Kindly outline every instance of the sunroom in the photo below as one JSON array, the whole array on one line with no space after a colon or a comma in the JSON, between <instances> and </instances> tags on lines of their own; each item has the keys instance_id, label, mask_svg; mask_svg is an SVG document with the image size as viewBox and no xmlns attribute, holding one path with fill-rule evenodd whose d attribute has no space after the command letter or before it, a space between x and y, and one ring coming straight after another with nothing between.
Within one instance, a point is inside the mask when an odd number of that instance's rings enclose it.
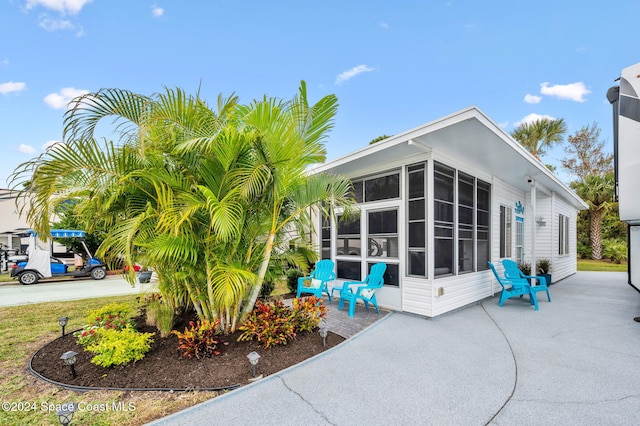
<instances>
[{"instance_id":1,"label":"sunroom","mask_svg":"<svg viewBox=\"0 0 640 426\"><path fill-rule=\"evenodd\" d=\"M322 257L335 261L338 281L357 281L364 278L374 263L386 262L385 285L377 294L379 304L388 308L428 316L434 316L494 295L498 290L487 264L489 260L499 263L500 258L510 258L520 262L534 262L541 258L550 259L554 269L554 282L576 272L576 213L587 206L569 188L476 107L469 108L400 134L320 166L313 170L345 175L352 180L355 198L360 207L359 213L345 221L340 211L336 212L337 222L328 217L318 217L316 236Z\"/></svg>"}]
</instances>

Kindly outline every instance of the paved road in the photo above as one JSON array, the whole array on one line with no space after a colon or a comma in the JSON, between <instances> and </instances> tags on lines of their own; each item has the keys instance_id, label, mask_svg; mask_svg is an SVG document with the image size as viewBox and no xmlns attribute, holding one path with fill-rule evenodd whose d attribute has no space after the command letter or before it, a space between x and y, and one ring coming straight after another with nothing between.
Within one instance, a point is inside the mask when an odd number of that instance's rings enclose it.
<instances>
[{"instance_id":1,"label":"paved road","mask_svg":"<svg viewBox=\"0 0 640 426\"><path fill-rule=\"evenodd\" d=\"M102 280L82 279L48 282L42 282L28 286L17 283L1 283L0 288L0 307L13 306L53 301L76 300L87 298L132 294L139 294L151 291L155 287L155 283L149 284L136 283L134 288L122 278L118 276L109 276Z\"/></svg>"}]
</instances>

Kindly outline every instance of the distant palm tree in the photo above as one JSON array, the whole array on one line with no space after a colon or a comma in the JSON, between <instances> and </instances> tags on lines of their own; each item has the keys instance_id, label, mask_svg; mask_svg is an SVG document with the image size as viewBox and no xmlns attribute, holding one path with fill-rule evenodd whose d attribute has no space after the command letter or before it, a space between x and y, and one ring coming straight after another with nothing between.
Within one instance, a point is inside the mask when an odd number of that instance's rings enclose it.
<instances>
[{"instance_id":1,"label":"distant palm tree","mask_svg":"<svg viewBox=\"0 0 640 426\"><path fill-rule=\"evenodd\" d=\"M612 171L604 175L589 175L582 181L576 181L569 184L583 200L588 204L590 216L590 229L589 238L592 251L592 258L598 260L602 259L602 239L601 234L603 214L615 205L614 196L614 175Z\"/></svg>"},{"instance_id":2,"label":"distant palm tree","mask_svg":"<svg viewBox=\"0 0 640 426\"><path fill-rule=\"evenodd\" d=\"M567 131L567 126L563 119L555 119L542 118L530 123L522 123L511 133L512 137L522 144L525 148L539 160L545 154L547 149L553 145L559 143L563 140L564 136Z\"/></svg>"}]
</instances>

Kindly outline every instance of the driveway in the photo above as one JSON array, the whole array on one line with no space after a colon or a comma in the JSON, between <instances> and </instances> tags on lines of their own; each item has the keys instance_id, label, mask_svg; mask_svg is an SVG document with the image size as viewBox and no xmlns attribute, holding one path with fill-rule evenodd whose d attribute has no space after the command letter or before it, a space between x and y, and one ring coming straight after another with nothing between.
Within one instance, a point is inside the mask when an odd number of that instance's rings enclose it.
<instances>
[{"instance_id":1,"label":"driveway","mask_svg":"<svg viewBox=\"0 0 640 426\"><path fill-rule=\"evenodd\" d=\"M527 299L510 299L500 308L496 297L432 319L394 312L342 344L298 365L206 402L156 421L152 425L236 424L285 425L587 425L640 425L640 324L632 319L640 314L640 295L626 283L626 273L581 272L550 287L552 303L539 294L540 311L534 311Z\"/></svg>"},{"instance_id":2,"label":"driveway","mask_svg":"<svg viewBox=\"0 0 640 426\"><path fill-rule=\"evenodd\" d=\"M151 291L155 288L155 283L145 284L136 283L134 288L122 278L118 276L107 276L104 280L78 279L59 281L41 282L31 285L22 285L18 283L1 283L0 288L0 307L13 306L53 301L76 300L87 298L132 294L139 294Z\"/></svg>"}]
</instances>

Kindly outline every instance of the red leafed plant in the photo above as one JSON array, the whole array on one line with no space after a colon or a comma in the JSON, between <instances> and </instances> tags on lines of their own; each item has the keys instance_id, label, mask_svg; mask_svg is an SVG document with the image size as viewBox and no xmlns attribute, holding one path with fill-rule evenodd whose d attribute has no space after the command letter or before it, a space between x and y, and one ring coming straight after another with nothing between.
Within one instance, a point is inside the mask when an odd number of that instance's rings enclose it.
<instances>
[{"instance_id":1,"label":"red leafed plant","mask_svg":"<svg viewBox=\"0 0 640 426\"><path fill-rule=\"evenodd\" d=\"M327 309L319 298L314 296L305 298L293 300L293 308L286 307L280 300L271 303L257 302L254 309L243 324L239 328L243 333L238 337L239 341L256 340L266 348L280 344L285 344L296 337L296 332L309 332L318 326L319 322L326 314Z\"/></svg>"},{"instance_id":2,"label":"red leafed plant","mask_svg":"<svg viewBox=\"0 0 640 426\"><path fill-rule=\"evenodd\" d=\"M295 332L291 309L286 306L280 301L269 303L257 301L253 311L249 315L247 319L238 329L244 332L238 337L238 341L256 340L266 348L279 344L285 344L295 337Z\"/></svg>"},{"instance_id":3,"label":"red leafed plant","mask_svg":"<svg viewBox=\"0 0 640 426\"><path fill-rule=\"evenodd\" d=\"M315 296L311 296L304 298L297 298L293 299L293 317L296 331L307 332L311 332L318 326L320 322L326 315L327 311L327 307L323 304L321 299Z\"/></svg>"},{"instance_id":4,"label":"red leafed plant","mask_svg":"<svg viewBox=\"0 0 640 426\"><path fill-rule=\"evenodd\" d=\"M189 326L183 333L176 331L172 331L177 335L179 343L178 346L184 356L191 358L195 358L200 359L217 355L221 353L217 348L221 341L219 336L221 333L219 329L219 319L212 322L205 320L200 320L196 322L190 321Z\"/></svg>"}]
</instances>

